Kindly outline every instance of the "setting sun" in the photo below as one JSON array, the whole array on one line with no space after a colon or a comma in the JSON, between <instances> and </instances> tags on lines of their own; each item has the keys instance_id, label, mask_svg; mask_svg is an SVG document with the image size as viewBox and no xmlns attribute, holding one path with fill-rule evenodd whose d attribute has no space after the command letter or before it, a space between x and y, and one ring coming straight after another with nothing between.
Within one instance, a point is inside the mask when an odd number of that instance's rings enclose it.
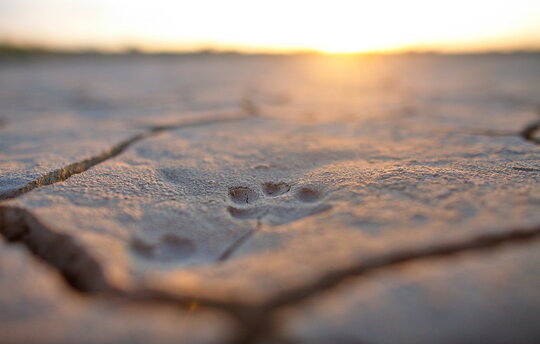
<instances>
[{"instance_id":1,"label":"setting sun","mask_svg":"<svg viewBox=\"0 0 540 344\"><path fill-rule=\"evenodd\" d=\"M150 51L181 51L208 48L223 50L282 52L309 50L344 53L374 51L426 50L449 51L533 49L540 47L540 2L521 0L511 1L467 1L439 2L423 0L403 1L353 1L341 0L329 2L299 1L275 1L262 3L244 0L222 1L177 1L161 0L151 1L57 0L46 1L34 0L5 0L0 3L0 40L10 43L33 44L72 49L91 48L114 50L130 47Z\"/></svg>"}]
</instances>

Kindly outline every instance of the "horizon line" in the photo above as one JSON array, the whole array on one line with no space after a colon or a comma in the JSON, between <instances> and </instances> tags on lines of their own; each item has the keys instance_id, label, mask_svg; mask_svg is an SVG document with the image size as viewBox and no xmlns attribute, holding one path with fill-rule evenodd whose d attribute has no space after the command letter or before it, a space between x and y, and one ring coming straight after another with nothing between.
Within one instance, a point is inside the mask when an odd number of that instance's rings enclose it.
<instances>
[{"instance_id":1,"label":"horizon line","mask_svg":"<svg viewBox=\"0 0 540 344\"><path fill-rule=\"evenodd\" d=\"M58 47L36 44L16 44L0 41L0 56L21 54L24 55L33 55L37 54L50 55L99 55L108 56L123 55L162 56L167 55L171 56L192 55L268 55L277 56L281 55L285 56L292 55L330 55L347 56L370 55L405 55L409 54L442 55L475 55L498 54L502 55L509 54L529 53L530 54L540 53L540 46L536 47L531 46L513 49L484 49L472 50L468 49L460 50L449 50L433 48L418 48L386 50L361 51L357 52L329 52L313 49L265 49L233 48L203 47L191 49L148 49L137 47L126 46L116 49L110 49L98 47L82 47L74 48Z\"/></svg>"}]
</instances>

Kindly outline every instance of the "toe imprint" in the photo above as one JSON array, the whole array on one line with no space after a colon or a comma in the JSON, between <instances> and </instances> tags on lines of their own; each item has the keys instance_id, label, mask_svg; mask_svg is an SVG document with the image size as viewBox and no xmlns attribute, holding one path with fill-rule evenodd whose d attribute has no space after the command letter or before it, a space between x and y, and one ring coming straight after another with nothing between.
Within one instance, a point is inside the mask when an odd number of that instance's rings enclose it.
<instances>
[{"instance_id":1,"label":"toe imprint","mask_svg":"<svg viewBox=\"0 0 540 344\"><path fill-rule=\"evenodd\" d=\"M274 183L269 182L262 184L262 188L265 195L273 197L281 195L286 193L291 189L290 185L287 184L282 182L278 183Z\"/></svg>"},{"instance_id":2,"label":"toe imprint","mask_svg":"<svg viewBox=\"0 0 540 344\"><path fill-rule=\"evenodd\" d=\"M231 200L235 203L240 204L246 204L253 203L258 197L257 193L251 189L247 187L239 186L235 186L237 187L233 187L229 188L229 196Z\"/></svg>"}]
</instances>

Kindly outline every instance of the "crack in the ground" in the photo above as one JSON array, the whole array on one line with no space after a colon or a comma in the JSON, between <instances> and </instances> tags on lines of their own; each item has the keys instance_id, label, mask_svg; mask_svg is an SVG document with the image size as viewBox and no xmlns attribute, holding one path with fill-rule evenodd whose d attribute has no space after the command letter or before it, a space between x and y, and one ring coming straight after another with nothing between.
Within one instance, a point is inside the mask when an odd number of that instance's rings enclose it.
<instances>
[{"instance_id":1,"label":"crack in the ground","mask_svg":"<svg viewBox=\"0 0 540 344\"><path fill-rule=\"evenodd\" d=\"M512 167L514 170L526 172L540 172L540 168L534 168L518 167Z\"/></svg>"},{"instance_id":2,"label":"crack in the ground","mask_svg":"<svg viewBox=\"0 0 540 344\"><path fill-rule=\"evenodd\" d=\"M60 233L46 226L30 211L26 209L8 205L0 205L0 234L9 242L19 242L25 245L33 255L37 257L49 266L58 271L72 290L90 295L98 295L107 297L122 298L129 301L148 302L157 302L180 305L184 308L188 308L193 302L197 302L201 306L223 310L238 318L240 313L241 305L220 300L203 298L197 295L172 295L156 290L151 290L147 288L139 290L128 290L124 287L115 286L108 278L103 268L96 258L74 238L68 234Z\"/></svg>"},{"instance_id":3,"label":"crack in the ground","mask_svg":"<svg viewBox=\"0 0 540 344\"><path fill-rule=\"evenodd\" d=\"M485 129L480 129L462 128L459 132L451 131L441 131L439 132L445 134L452 133L465 133L470 135L492 137L513 137L518 136L525 140L536 144L540 144L540 120L537 120L526 125L522 130L518 131L507 130ZM536 112L540 117L540 109Z\"/></svg>"},{"instance_id":4,"label":"crack in the ground","mask_svg":"<svg viewBox=\"0 0 540 344\"><path fill-rule=\"evenodd\" d=\"M0 233L9 242L22 242L36 256L41 258L49 265L59 271L71 287L82 292L111 292L113 288L106 281L105 275L98 261L93 257L73 238L69 235L55 232L43 224L29 211L25 209L3 205L0 209Z\"/></svg>"},{"instance_id":5,"label":"crack in the ground","mask_svg":"<svg viewBox=\"0 0 540 344\"><path fill-rule=\"evenodd\" d=\"M520 136L525 140L535 144L540 144L540 119L537 120L525 126L519 133ZM538 116L540 116L540 106L536 111Z\"/></svg>"},{"instance_id":6,"label":"crack in the ground","mask_svg":"<svg viewBox=\"0 0 540 344\"><path fill-rule=\"evenodd\" d=\"M540 144L540 121L534 121L536 122L531 123L524 128L520 133L521 137L525 140L536 144Z\"/></svg>"},{"instance_id":7,"label":"crack in the ground","mask_svg":"<svg viewBox=\"0 0 540 344\"><path fill-rule=\"evenodd\" d=\"M540 144L540 135L538 138L537 136L540 131L540 121L535 121L535 122L528 124L525 128L520 131L489 130L474 130L464 129L459 133L466 133L472 135L478 136L497 137L513 137L518 136L525 140L536 144ZM447 131L443 133L448 133Z\"/></svg>"},{"instance_id":8,"label":"crack in the ground","mask_svg":"<svg viewBox=\"0 0 540 344\"><path fill-rule=\"evenodd\" d=\"M282 291L265 302L253 305L219 299L202 298L194 294L169 294L163 291L147 289L135 290L125 290L111 285L98 261L72 237L66 234L58 233L42 224L29 210L3 205L0 209L0 232L9 241L21 241L36 255L58 271L74 290L94 295L120 297L133 302L151 302L173 304L186 308L195 302L201 306L226 312L240 323L244 330L230 343L253 343L267 336L271 336L274 323L274 315L284 307L292 306L315 296L324 291L337 286L347 279L364 276L375 271L392 268L400 264L454 255L460 253L482 251L506 244L522 242L540 237L540 226L527 229L516 229L506 232L480 235L458 241L395 251L352 262L346 266L327 272L318 278L298 287Z\"/></svg>"},{"instance_id":9,"label":"crack in the ground","mask_svg":"<svg viewBox=\"0 0 540 344\"><path fill-rule=\"evenodd\" d=\"M503 233L485 234L449 243L445 243L401 251L396 251L354 262L349 265L329 272L305 285L282 292L259 307L256 314L252 316L250 324L245 333L234 343L254 343L261 339L264 335L268 336L272 334L273 327L275 326L273 317L279 309L297 304L313 297L324 291L334 287L351 278L364 276L372 272L390 268L413 261L428 260L439 257L449 256L467 252L481 251L508 244L528 241L540 237L540 226L527 229L517 229Z\"/></svg>"},{"instance_id":10,"label":"crack in the ground","mask_svg":"<svg viewBox=\"0 0 540 344\"><path fill-rule=\"evenodd\" d=\"M490 130L472 129L464 128L459 132L462 133L466 133L470 135L480 136L493 137L515 137L516 135L520 136L520 133L515 131L494 130Z\"/></svg>"},{"instance_id":11,"label":"crack in the ground","mask_svg":"<svg viewBox=\"0 0 540 344\"><path fill-rule=\"evenodd\" d=\"M19 188L7 191L0 194L0 201L15 198L33 190L42 187L64 181L72 176L86 171L95 166L119 155L132 145L140 141L154 136L165 131L170 131L182 128L195 127L220 123L244 120L253 116L251 113L247 113L244 111L228 116L218 115L206 116L202 118L194 118L167 125L152 126L148 130L134 135L102 153L80 161L75 162L56 170L47 173Z\"/></svg>"}]
</instances>

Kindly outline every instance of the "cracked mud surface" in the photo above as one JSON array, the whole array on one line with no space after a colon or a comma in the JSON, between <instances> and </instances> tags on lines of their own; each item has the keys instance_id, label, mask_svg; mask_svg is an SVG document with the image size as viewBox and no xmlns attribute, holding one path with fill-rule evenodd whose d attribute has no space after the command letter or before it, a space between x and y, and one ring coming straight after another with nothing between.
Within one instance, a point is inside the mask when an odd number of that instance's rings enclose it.
<instances>
[{"instance_id":1,"label":"cracked mud surface","mask_svg":"<svg viewBox=\"0 0 540 344\"><path fill-rule=\"evenodd\" d=\"M540 150L539 140L540 58L536 55L436 57L432 56L343 59L316 57L213 57L207 60L143 58L121 64L105 60L99 73L89 61L40 61L32 70L42 77L23 79L25 64L0 65L0 75L13 82L1 84L0 101L5 124L0 127L0 230L3 236L0 303L1 333L10 333L13 342L36 342L23 328L45 329L42 342L129 342L139 334L127 335L132 329L154 342L263 343L308 343L479 342L537 341L540 337L536 324L540 321L540 275L538 249L540 238ZM107 71L144 80L155 77L145 72L148 67L170 71L167 88L154 91L119 77L117 93L103 92L110 81ZM16 100L12 97L26 81L29 88L46 80L53 92ZM86 102L76 102L69 82L83 76L88 79ZM190 80L181 77L187 68L202 73L221 72ZM88 327L103 329L98 337L73 337ZM51 287L37 297L32 285L33 279ZM48 318L27 313L34 308L56 315ZM337 74L320 73L323 68L335 69ZM145 312L152 321L143 322Z\"/></svg>"}]
</instances>

